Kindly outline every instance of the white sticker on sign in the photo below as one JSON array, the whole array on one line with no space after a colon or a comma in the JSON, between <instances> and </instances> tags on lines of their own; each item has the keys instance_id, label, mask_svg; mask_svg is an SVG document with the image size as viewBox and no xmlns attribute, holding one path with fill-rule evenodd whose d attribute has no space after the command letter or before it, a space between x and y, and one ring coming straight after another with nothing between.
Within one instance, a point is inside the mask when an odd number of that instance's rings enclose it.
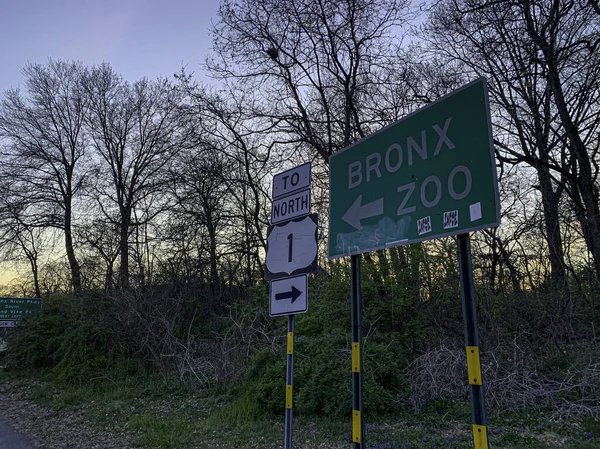
<instances>
[{"instance_id":1,"label":"white sticker on sign","mask_svg":"<svg viewBox=\"0 0 600 449\"><path fill-rule=\"evenodd\" d=\"M450 211L444 212L444 216L443 227L444 229L448 229L458 227L458 210L452 210L454 211Z\"/></svg>"},{"instance_id":2,"label":"white sticker on sign","mask_svg":"<svg viewBox=\"0 0 600 449\"><path fill-rule=\"evenodd\" d=\"M470 207L470 219L471 221L475 221L481 219L482 217L481 206L481 202L476 202L478 203L471 204Z\"/></svg>"},{"instance_id":3,"label":"white sticker on sign","mask_svg":"<svg viewBox=\"0 0 600 449\"><path fill-rule=\"evenodd\" d=\"M427 233L431 231L431 220L430 216L428 216L418 220L417 223L418 233L419 235Z\"/></svg>"}]
</instances>

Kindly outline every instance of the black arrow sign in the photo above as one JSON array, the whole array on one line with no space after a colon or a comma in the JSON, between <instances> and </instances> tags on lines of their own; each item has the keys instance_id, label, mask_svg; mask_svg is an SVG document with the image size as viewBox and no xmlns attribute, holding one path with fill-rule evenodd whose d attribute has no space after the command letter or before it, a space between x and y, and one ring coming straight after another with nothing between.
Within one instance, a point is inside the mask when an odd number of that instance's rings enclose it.
<instances>
[{"instance_id":1,"label":"black arrow sign","mask_svg":"<svg viewBox=\"0 0 600 449\"><path fill-rule=\"evenodd\" d=\"M293 304L296 299L303 293L294 286L292 286L290 291L283 292L281 293L277 293L275 296L275 300L282 300L291 299L291 303Z\"/></svg>"}]
</instances>

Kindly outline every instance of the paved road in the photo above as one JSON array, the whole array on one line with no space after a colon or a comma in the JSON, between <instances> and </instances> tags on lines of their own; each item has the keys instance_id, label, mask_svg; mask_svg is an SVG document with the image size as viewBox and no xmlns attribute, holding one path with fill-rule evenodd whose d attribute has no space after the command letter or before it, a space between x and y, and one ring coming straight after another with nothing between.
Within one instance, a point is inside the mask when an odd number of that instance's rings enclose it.
<instances>
[{"instance_id":1,"label":"paved road","mask_svg":"<svg viewBox=\"0 0 600 449\"><path fill-rule=\"evenodd\" d=\"M7 423L0 416L0 448L5 449L35 449L33 442L27 437L20 433Z\"/></svg>"}]
</instances>

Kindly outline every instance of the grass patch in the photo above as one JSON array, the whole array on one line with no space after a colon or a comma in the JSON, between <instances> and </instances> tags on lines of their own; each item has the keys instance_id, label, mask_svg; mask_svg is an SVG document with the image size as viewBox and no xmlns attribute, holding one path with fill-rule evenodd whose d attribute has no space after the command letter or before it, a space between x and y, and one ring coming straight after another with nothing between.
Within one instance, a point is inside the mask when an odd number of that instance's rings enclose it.
<instances>
[{"instance_id":1,"label":"grass patch","mask_svg":"<svg viewBox=\"0 0 600 449\"><path fill-rule=\"evenodd\" d=\"M273 449L282 447L284 432L284 410L282 405L280 417L270 417L261 409L251 388L241 390L220 386L202 389L192 388L176 381L170 382L161 377L137 375L113 381L102 379L77 387L67 387L62 384L55 385L33 380L22 379L17 383L28 388L30 399L39 405L59 411L80 408L94 425L116 431L133 431L137 438L132 444L147 449L160 449L215 448ZM418 412L411 411L381 416L367 425L365 439L369 449L421 448L426 449L466 449L472 447L469 402L453 401L440 401ZM488 431L490 446L499 449L548 449L558 447L569 449L595 449L600 447L600 421L591 418L569 423L558 423L551 421L549 411L523 411L516 413L509 413L491 416ZM352 433L350 417L306 416L300 413L294 413L294 447L328 449L340 449L350 446Z\"/></svg>"},{"instance_id":2,"label":"grass patch","mask_svg":"<svg viewBox=\"0 0 600 449\"><path fill-rule=\"evenodd\" d=\"M130 416L127 422L128 427L142 435L136 443L139 447L148 448L161 448L166 449L187 447L194 439L194 426L189 420L182 418L169 418L159 417L153 414L146 413Z\"/></svg>"}]
</instances>

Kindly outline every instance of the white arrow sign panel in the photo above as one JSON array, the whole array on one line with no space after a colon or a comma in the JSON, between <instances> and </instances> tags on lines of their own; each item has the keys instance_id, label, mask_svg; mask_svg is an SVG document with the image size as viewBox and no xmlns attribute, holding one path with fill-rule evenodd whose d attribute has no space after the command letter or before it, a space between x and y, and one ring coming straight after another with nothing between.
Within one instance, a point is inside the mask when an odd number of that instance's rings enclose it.
<instances>
[{"instance_id":1,"label":"white arrow sign panel","mask_svg":"<svg viewBox=\"0 0 600 449\"><path fill-rule=\"evenodd\" d=\"M308 307L307 300L308 294L308 287L307 274L303 275L271 281L270 286L270 316L288 315L306 312Z\"/></svg>"},{"instance_id":2,"label":"white arrow sign panel","mask_svg":"<svg viewBox=\"0 0 600 449\"><path fill-rule=\"evenodd\" d=\"M317 214L310 215L287 222L282 225L275 225L268 228L265 280L271 280L292 275L316 271L317 265Z\"/></svg>"}]
</instances>

